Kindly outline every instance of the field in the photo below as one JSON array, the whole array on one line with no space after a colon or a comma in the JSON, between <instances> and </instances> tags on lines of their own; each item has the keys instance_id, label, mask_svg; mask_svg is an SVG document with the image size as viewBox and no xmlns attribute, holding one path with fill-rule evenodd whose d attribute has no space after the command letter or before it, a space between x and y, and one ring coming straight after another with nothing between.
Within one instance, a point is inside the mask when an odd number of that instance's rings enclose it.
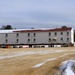
<instances>
[{"instance_id":1,"label":"field","mask_svg":"<svg viewBox=\"0 0 75 75\"><path fill-rule=\"evenodd\" d=\"M61 66L61 62L62 62L69 59L75 59L75 47L64 47L60 48L10 48L4 49L0 48L0 75L58 75L58 72L60 71L59 68L60 64Z\"/></svg>"}]
</instances>

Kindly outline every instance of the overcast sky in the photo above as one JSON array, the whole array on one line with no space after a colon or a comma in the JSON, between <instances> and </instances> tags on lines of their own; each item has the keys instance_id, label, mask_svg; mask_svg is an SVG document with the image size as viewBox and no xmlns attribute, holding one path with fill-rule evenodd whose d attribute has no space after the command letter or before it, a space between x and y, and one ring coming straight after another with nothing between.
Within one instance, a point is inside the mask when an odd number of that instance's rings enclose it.
<instances>
[{"instance_id":1,"label":"overcast sky","mask_svg":"<svg viewBox=\"0 0 75 75\"><path fill-rule=\"evenodd\" d=\"M64 25L69 26L75 28L75 0L0 0L0 27L2 27L2 25L6 25L9 24L16 28L33 28L31 27L38 28L36 27L46 28L44 27L49 28L60 27Z\"/></svg>"}]
</instances>

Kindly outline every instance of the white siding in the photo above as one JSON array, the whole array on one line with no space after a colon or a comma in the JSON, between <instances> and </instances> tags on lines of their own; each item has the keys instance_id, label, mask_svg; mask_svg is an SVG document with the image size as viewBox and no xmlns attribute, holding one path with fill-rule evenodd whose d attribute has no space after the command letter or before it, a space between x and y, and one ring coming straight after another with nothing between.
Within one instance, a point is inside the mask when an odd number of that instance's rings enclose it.
<instances>
[{"instance_id":1,"label":"white siding","mask_svg":"<svg viewBox=\"0 0 75 75\"><path fill-rule=\"evenodd\" d=\"M71 34L71 43L74 43L74 31L72 27Z\"/></svg>"},{"instance_id":2,"label":"white siding","mask_svg":"<svg viewBox=\"0 0 75 75\"><path fill-rule=\"evenodd\" d=\"M1 32L0 37L0 44L5 44L5 34L2 34Z\"/></svg>"},{"instance_id":3,"label":"white siding","mask_svg":"<svg viewBox=\"0 0 75 75\"><path fill-rule=\"evenodd\" d=\"M44 43L48 43L48 33L46 32L37 32L36 35L36 43L42 43L40 44ZM34 40L34 37L33 38Z\"/></svg>"}]
</instances>

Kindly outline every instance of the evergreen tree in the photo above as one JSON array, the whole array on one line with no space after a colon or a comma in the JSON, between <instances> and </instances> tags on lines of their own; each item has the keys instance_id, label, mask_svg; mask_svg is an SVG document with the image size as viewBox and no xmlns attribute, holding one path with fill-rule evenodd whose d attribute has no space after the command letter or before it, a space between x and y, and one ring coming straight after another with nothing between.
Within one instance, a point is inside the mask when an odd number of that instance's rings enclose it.
<instances>
[{"instance_id":1,"label":"evergreen tree","mask_svg":"<svg viewBox=\"0 0 75 75\"><path fill-rule=\"evenodd\" d=\"M3 25L1 28L1 30L8 30L13 29L11 25Z\"/></svg>"}]
</instances>

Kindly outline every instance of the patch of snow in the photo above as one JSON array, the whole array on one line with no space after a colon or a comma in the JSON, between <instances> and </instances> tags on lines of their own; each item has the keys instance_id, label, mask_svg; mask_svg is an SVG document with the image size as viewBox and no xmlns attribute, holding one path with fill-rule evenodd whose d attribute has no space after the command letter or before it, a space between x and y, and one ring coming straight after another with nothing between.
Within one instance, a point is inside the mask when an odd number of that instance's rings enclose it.
<instances>
[{"instance_id":1,"label":"patch of snow","mask_svg":"<svg viewBox=\"0 0 75 75\"><path fill-rule=\"evenodd\" d=\"M35 68L39 68L40 67L49 61L56 60L56 58L53 58L49 59L36 65L32 67Z\"/></svg>"},{"instance_id":2,"label":"patch of snow","mask_svg":"<svg viewBox=\"0 0 75 75\"><path fill-rule=\"evenodd\" d=\"M38 64L34 66L33 67L33 68L37 68L45 64L45 62L43 62Z\"/></svg>"},{"instance_id":3,"label":"patch of snow","mask_svg":"<svg viewBox=\"0 0 75 75\"><path fill-rule=\"evenodd\" d=\"M73 67L75 67L75 60L68 60L64 62L63 62L61 67L60 68L61 72L62 70L62 75L75 75L74 70L73 72Z\"/></svg>"},{"instance_id":4,"label":"patch of snow","mask_svg":"<svg viewBox=\"0 0 75 75\"><path fill-rule=\"evenodd\" d=\"M53 58L51 59L47 59L46 62L53 61L51 60L56 60L58 58Z\"/></svg>"},{"instance_id":5,"label":"patch of snow","mask_svg":"<svg viewBox=\"0 0 75 75\"><path fill-rule=\"evenodd\" d=\"M15 52L9 55L4 55L0 56L0 59L10 58L14 57L27 55L36 54L36 53L31 51L29 52Z\"/></svg>"}]
</instances>

